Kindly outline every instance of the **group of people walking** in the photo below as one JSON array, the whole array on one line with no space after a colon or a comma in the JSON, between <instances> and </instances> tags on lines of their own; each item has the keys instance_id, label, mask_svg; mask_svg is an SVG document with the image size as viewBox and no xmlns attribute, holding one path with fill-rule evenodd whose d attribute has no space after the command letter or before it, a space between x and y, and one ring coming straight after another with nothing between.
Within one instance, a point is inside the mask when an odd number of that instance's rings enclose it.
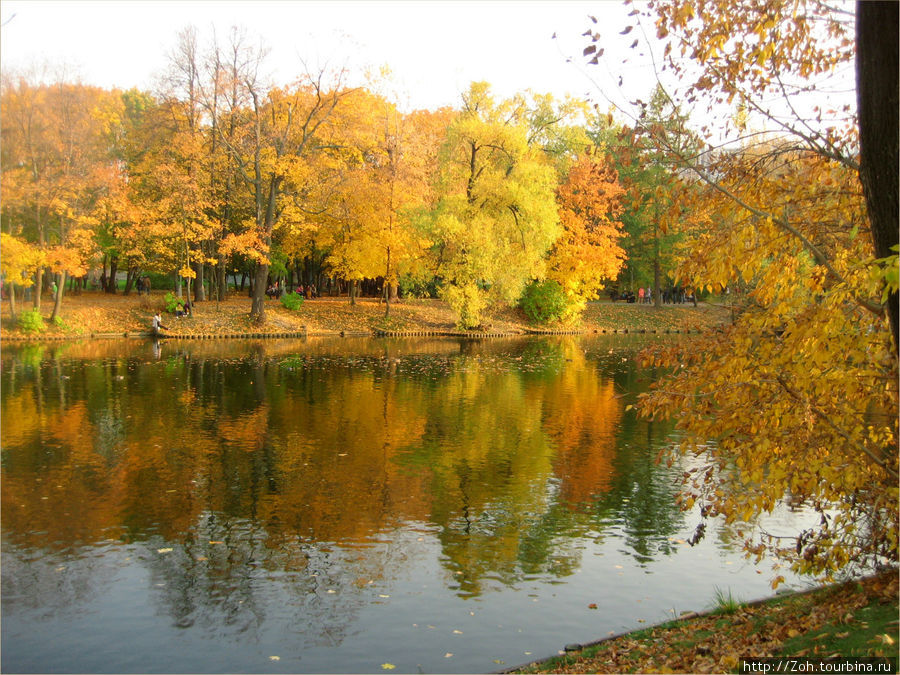
<instances>
[{"instance_id":1,"label":"group of people walking","mask_svg":"<svg viewBox=\"0 0 900 675\"><path fill-rule=\"evenodd\" d=\"M683 304L687 302L692 302L696 307L697 301L694 292L680 287L671 287L662 290L662 300L663 304ZM637 296L638 303L643 304L649 304L653 302L653 292L651 287L639 288Z\"/></svg>"},{"instance_id":2,"label":"group of people walking","mask_svg":"<svg viewBox=\"0 0 900 675\"><path fill-rule=\"evenodd\" d=\"M637 293L630 291L625 291L620 293L614 289L610 292L610 297L613 302L617 300L624 300L629 303L646 304L653 304L654 300L653 291L651 287L639 287ZM691 301L697 307L697 299L695 293L691 290L679 287L669 287L661 291L661 299L664 304L683 304Z\"/></svg>"},{"instance_id":3,"label":"group of people walking","mask_svg":"<svg viewBox=\"0 0 900 675\"><path fill-rule=\"evenodd\" d=\"M268 286L266 290L266 295L270 298L278 298L288 292L287 284L284 282L277 282ZM307 299L318 297L316 286L312 284L305 286L301 283L293 292Z\"/></svg>"}]
</instances>

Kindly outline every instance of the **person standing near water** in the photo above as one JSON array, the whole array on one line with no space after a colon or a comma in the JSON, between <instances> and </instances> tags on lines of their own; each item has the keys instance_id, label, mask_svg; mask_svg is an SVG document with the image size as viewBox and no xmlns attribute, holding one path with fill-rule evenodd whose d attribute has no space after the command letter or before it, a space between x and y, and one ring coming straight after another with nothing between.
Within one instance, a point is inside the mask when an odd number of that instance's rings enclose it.
<instances>
[{"instance_id":1,"label":"person standing near water","mask_svg":"<svg viewBox=\"0 0 900 675\"><path fill-rule=\"evenodd\" d=\"M153 316L152 323L152 331L153 335L158 337L160 334L160 330L169 330L161 322L161 317L159 311Z\"/></svg>"}]
</instances>

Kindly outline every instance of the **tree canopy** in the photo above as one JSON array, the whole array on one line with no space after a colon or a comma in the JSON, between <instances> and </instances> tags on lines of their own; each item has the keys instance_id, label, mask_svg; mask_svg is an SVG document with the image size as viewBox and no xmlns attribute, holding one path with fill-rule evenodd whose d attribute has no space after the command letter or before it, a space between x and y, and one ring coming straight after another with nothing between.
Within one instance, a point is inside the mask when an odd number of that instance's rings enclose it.
<instances>
[{"instance_id":1,"label":"tree canopy","mask_svg":"<svg viewBox=\"0 0 900 675\"><path fill-rule=\"evenodd\" d=\"M897 257L877 248L880 227L872 216L874 200L896 201L894 194L864 196L860 160L860 119L886 103L863 98L858 113L851 104L825 107L823 82L870 45L854 41L853 14L815 2L724 3L660 0L632 13L638 22L650 21L663 45L664 65L678 75L681 89L663 90L675 106L679 100L712 114L731 104L738 112L713 131L701 132L702 145L681 146L663 126L647 124L648 107L640 102L633 115L656 151L674 171L679 210L676 278L695 287L727 291L736 310L734 323L696 344L659 350L646 356L652 363L674 369L639 404L644 415L676 418L684 434L677 450L699 458L685 474L683 505L700 507L699 537L706 517L721 516L737 526L750 556L773 552L797 570L829 577L846 570L897 559L897 352L889 318L896 313ZM787 540L761 528L760 517L786 501L818 513L820 523ZM895 139L893 156L877 166L876 173L897 176ZM872 86L861 67L859 89ZM886 30L896 32L896 16Z\"/></svg>"}]
</instances>

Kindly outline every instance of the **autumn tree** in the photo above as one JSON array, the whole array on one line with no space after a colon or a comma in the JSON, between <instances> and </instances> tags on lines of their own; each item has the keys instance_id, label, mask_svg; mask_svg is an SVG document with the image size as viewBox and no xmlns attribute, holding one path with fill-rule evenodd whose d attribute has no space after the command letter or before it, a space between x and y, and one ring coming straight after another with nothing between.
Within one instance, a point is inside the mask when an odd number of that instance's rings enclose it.
<instances>
[{"instance_id":1,"label":"autumn tree","mask_svg":"<svg viewBox=\"0 0 900 675\"><path fill-rule=\"evenodd\" d=\"M609 158L599 153L583 155L569 170L568 175L557 191L560 223L564 231L553 245L548 257L548 278L556 281L564 290L567 300L567 307L563 317L563 321L572 321L580 315L589 300L596 298L605 281L616 278L624 262L625 253L619 244L622 233L622 224L619 220L624 192Z\"/></svg>"},{"instance_id":2,"label":"autumn tree","mask_svg":"<svg viewBox=\"0 0 900 675\"><path fill-rule=\"evenodd\" d=\"M327 134L329 118L347 91L342 89L340 73L330 82L330 74L324 70L315 73L307 72L300 80L289 87L266 89L258 75L258 69L248 69L244 84L250 105L239 135L230 140L219 126L217 130L218 137L235 163L235 167L252 200L253 208L252 222L245 224L245 231L259 242L255 248L265 255L272 246L276 226L287 221L282 217L310 210L309 198L316 192L306 162L328 144ZM268 259L264 257L256 269L250 315L255 322L264 322L264 299L269 270Z\"/></svg>"},{"instance_id":3,"label":"autumn tree","mask_svg":"<svg viewBox=\"0 0 900 675\"><path fill-rule=\"evenodd\" d=\"M242 182L237 170L237 156L227 150L236 146L249 105L249 95L244 84L252 75L261 56L258 51L249 45L245 31L233 27L226 43L220 44L215 40L205 60L206 86L203 91L203 105L209 122L208 143L209 168L208 172L213 212L211 216L217 225L210 255L215 257L214 291L217 300L225 300L227 269L234 254L243 255L249 251L233 236L243 231L242 225L251 215L241 190Z\"/></svg>"},{"instance_id":4,"label":"autumn tree","mask_svg":"<svg viewBox=\"0 0 900 675\"><path fill-rule=\"evenodd\" d=\"M162 93L162 110L167 112L165 122L171 136L162 150L161 162L155 167L163 169L158 178L162 199L156 203L159 218L168 223L179 236L174 237L176 264L177 295L181 295L181 279L187 280L189 297L194 278L194 301L205 301L204 271L215 230L214 211L211 176L216 159L208 142L207 112L204 108L204 85L211 86L203 80L203 57L196 28L188 27L179 32L175 47L170 57L165 79L165 89ZM217 80L212 77L213 87Z\"/></svg>"},{"instance_id":5,"label":"autumn tree","mask_svg":"<svg viewBox=\"0 0 900 675\"><path fill-rule=\"evenodd\" d=\"M427 234L434 246L435 273L444 279L443 296L457 313L459 325L466 328L478 326L492 303L515 303L528 279L543 276L544 256L559 234L558 218L554 196L556 173L537 147L529 146L527 108L521 99L495 102L486 83L473 83L463 97L462 110L449 126L441 160L439 187L440 198L429 223Z\"/></svg>"},{"instance_id":6,"label":"autumn tree","mask_svg":"<svg viewBox=\"0 0 900 675\"><path fill-rule=\"evenodd\" d=\"M421 112L403 115L387 97L364 90L351 93L336 113L333 157L337 162L326 167L338 179L326 201L327 205L317 232L317 242L329 251L327 262L334 273L350 282L350 302L354 303L358 282L366 277L383 279L382 297L385 302L385 314L389 317L391 302L396 299L399 280L422 255L421 239L417 234L414 221L422 210L433 205L431 180L435 165L438 146L443 139L448 117L439 113L427 114Z\"/></svg>"},{"instance_id":7,"label":"autumn tree","mask_svg":"<svg viewBox=\"0 0 900 675\"><path fill-rule=\"evenodd\" d=\"M772 3L690 2L662 0L632 13L641 20L649 17L664 45L665 65L683 78L684 88L671 94L691 103L706 102L709 115L737 103L749 113L718 128L728 145L685 152L659 133L652 138L680 169L679 180L693 185L679 204L694 226L685 240L677 275L696 286L718 291L742 283L748 296L733 324L695 346L667 348L649 357L658 365L683 365L641 401L644 414L676 417L685 434L679 448L701 459L686 474L683 504L700 504L702 517L721 515L744 537L748 555L776 554L798 571L831 577L847 569L897 559L897 357L888 315L896 283L875 256L873 220L868 217L860 180L858 120L850 102L824 109L802 94L821 91L826 77L854 59L852 16L819 3ZM760 527L760 517L776 508L786 496L820 514L819 523L786 540ZM887 176L897 168L872 167Z\"/></svg>"},{"instance_id":8,"label":"autumn tree","mask_svg":"<svg viewBox=\"0 0 900 675\"><path fill-rule=\"evenodd\" d=\"M396 297L400 278L423 253L415 231L414 222L416 212L431 205L432 201L431 175L434 171L437 147L434 124L446 124L446 118L439 113L432 115L414 114L402 115L393 104L388 103L376 109L378 123L376 172L374 177L382 195L384 214L371 233L377 254L378 274L384 278L383 298L385 302L385 317L389 316L391 303Z\"/></svg>"},{"instance_id":9,"label":"autumn tree","mask_svg":"<svg viewBox=\"0 0 900 675\"><path fill-rule=\"evenodd\" d=\"M36 272L44 263L42 252L38 248L19 237L3 231L0 235L0 249L2 253L0 257L0 266L6 286L11 318L15 321L17 317L16 295L18 288L27 288L33 285Z\"/></svg>"},{"instance_id":10,"label":"autumn tree","mask_svg":"<svg viewBox=\"0 0 900 675\"><path fill-rule=\"evenodd\" d=\"M94 236L104 197L121 179L113 158L110 133L112 121L118 113L118 94L60 79L51 83L36 83L21 77L14 79L4 78L2 94L3 112L3 213L8 232L23 236L42 251L44 262L56 276L58 290L54 299L53 319L59 315L67 275L82 276L96 251ZM35 271L35 308L39 311L45 268L40 265Z\"/></svg>"}]
</instances>

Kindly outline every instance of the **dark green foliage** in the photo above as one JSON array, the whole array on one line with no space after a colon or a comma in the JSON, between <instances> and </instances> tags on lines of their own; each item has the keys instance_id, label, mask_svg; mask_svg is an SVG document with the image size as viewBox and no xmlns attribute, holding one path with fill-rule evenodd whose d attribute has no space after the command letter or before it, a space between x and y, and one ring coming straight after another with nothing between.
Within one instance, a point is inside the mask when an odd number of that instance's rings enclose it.
<instances>
[{"instance_id":1,"label":"dark green foliage","mask_svg":"<svg viewBox=\"0 0 900 675\"><path fill-rule=\"evenodd\" d=\"M295 292L287 292L280 297L280 301L283 306L289 310L295 311L301 308L304 301L304 297Z\"/></svg>"},{"instance_id":2,"label":"dark green foliage","mask_svg":"<svg viewBox=\"0 0 900 675\"><path fill-rule=\"evenodd\" d=\"M177 298L172 292L167 292L164 298L166 309L168 313L174 314L179 307L183 307L184 303L182 299Z\"/></svg>"},{"instance_id":3,"label":"dark green foliage","mask_svg":"<svg viewBox=\"0 0 900 675\"><path fill-rule=\"evenodd\" d=\"M547 280L542 282L533 281L527 285L519 303L521 308L532 321L539 323L546 323L560 319L566 308L566 297L562 287L555 281Z\"/></svg>"}]
</instances>

